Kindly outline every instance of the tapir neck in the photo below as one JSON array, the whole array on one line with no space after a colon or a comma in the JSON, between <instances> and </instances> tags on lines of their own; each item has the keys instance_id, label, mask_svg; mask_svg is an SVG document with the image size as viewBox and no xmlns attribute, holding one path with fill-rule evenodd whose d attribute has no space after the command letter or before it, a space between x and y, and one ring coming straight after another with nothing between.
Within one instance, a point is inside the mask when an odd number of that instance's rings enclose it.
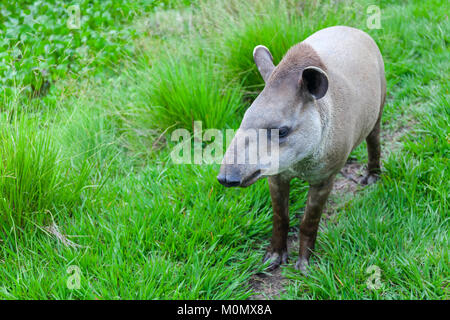
<instances>
[{"instance_id":1,"label":"tapir neck","mask_svg":"<svg viewBox=\"0 0 450 320\"><path fill-rule=\"evenodd\" d=\"M318 160L323 156L328 146L327 145L330 140L329 137L331 133L330 129L332 120L331 107L331 103L329 95L325 95L322 99L318 100L314 100L314 104L318 111L320 116L321 130L321 135L320 142L315 150L312 155L312 159Z\"/></svg>"},{"instance_id":2,"label":"tapir neck","mask_svg":"<svg viewBox=\"0 0 450 320\"><path fill-rule=\"evenodd\" d=\"M327 95L319 100L314 100L314 106L318 111L320 118L321 129L320 136L320 141L312 152L312 153L300 160L294 165L281 174L287 179L291 179L295 177L298 177L311 183L322 180L322 168L327 165L327 164L322 161L330 148L330 144L332 132L331 128L333 119L330 97Z\"/></svg>"}]
</instances>

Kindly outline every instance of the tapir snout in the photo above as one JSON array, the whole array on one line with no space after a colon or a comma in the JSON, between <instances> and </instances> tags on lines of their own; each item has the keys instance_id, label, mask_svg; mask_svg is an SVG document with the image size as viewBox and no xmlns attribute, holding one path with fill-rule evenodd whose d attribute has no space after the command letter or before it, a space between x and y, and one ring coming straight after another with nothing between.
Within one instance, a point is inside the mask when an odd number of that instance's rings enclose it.
<instances>
[{"instance_id":1,"label":"tapir snout","mask_svg":"<svg viewBox=\"0 0 450 320\"><path fill-rule=\"evenodd\" d=\"M278 162L275 151L271 153L263 152L266 148L261 147L262 145L266 146L269 142L265 131L251 130L245 130L240 128L237 132L226 152L223 159L219 174L217 177L219 183L226 187L245 187L249 186L270 172L271 166L276 166ZM276 144L278 139L273 139ZM276 150L273 146L272 149Z\"/></svg>"},{"instance_id":2,"label":"tapir snout","mask_svg":"<svg viewBox=\"0 0 450 320\"><path fill-rule=\"evenodd\" d=\"M223 164L222 169L217 177L219 183L226 187L236 187L241 185L242 180L240 172L238 168L234 166L230 165L224 165Z\"/></svg>"},{"instance_id":3,"label":"tapir snout","mask_svg":"<svg viewBox=\"0 0 450 320\"><path fill-rule=\"evenodd\" d=\"M261 176L261 169L254 168L252 173L248 174L242 174L243 169L242 171L239 165L233 165L223 164L219 173L217 177L219 183L226 187L246 187L252 184L258 180Z\"/></svg>"}]
</instances>

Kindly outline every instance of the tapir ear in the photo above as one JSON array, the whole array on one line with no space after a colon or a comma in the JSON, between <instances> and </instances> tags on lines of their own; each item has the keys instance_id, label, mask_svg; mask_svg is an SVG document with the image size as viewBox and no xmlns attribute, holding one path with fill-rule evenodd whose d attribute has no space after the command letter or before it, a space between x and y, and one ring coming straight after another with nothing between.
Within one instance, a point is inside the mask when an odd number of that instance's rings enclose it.
<instances>
[{"instance_id":1,"label":"tapir ear","mask_svg":"<svg viewBox=\"0 0 450 320\"><path fill-rule=\"evenodd\" d=\"M300 80L306 89L315 99L319 99L323 97L326 93L328 89L328 77L326 73L320 68L312 66L305 68L302 73L301 80Z\"/></svg>"},{"instance_id":2,"label":"tapir ear","mask_svg":"<svg viewBox=\"0 0 450 320\"><path fill-rule=\"evenodd\" d=\"M275 67L273 63L273 59L271 54L269 50L264 46L263 45L259 45L254 48L253 55L254 60L257 67L261 75L265 82L268 80L272 72Z\"/></svg>"}]
</instances>

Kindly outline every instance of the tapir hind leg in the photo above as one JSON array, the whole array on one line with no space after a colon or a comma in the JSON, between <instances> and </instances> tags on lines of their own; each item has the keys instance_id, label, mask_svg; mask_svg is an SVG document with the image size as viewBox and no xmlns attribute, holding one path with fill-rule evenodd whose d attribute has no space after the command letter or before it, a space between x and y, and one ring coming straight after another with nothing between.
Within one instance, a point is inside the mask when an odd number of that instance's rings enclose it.
<instances>
[{"instance_id":1,"label":"tapir hind leg","mask_svg":"<svg viewBox=\"0 0 450 320\"><path fill-rule=\"evenodd\" d=\"M367 144L368 156L368 172L366 176L361 180L361 184L365 185L373 183L378 179L381 172L381 157L380 134L380 126L381 114L373 129L366 139Z\"/></svg>"},{"instance_id":2,"label":"tapir hind leg","mask_svg":"<svg viewBox=\"0 0 450 320\"><path fill-rule=\"evenodd\" d=\"M318 185L311 185L309 189L306 207L300 226L300 239L299 258L295 266L296 269L306 273L311 253L314 248L319 225L322 213L327 199L333 187L334 175L324 182Z\"/></svg>"},{"instance_id":3,"label":"tapir hind leg","mask_svg":"<svg viewBox=\"0 0 450 320\"><path fill-rule=\"evenodd\" d=\"M288 259L287 246L287 240L289 225L289 199L290 181L282 179L279 175L268 177L268 179L270 192L272 201L273 213L273 223L272 238L263 261L271 261L267 269L272 270L276 268L282 263L286 263Z\"/></svg>"}]
</instances>

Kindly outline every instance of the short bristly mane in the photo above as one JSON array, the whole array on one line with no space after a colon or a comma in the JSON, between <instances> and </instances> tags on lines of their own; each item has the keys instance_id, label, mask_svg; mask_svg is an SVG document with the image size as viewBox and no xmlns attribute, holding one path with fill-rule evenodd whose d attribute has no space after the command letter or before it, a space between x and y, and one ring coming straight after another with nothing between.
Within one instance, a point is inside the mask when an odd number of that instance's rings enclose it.
<instances>
[{"instance_id":1,"label":"short bristly mane","mask_svg":"<svg viewBox=\"0 0 450 320\"><path fill-rule=\"evenodd\" d=\"M316 52L310 45L302 42L295 45L290 48L275 69L269 79L271 81L284 78L289 74L293 72L297 72L300 73L305 67L311 66L318 67L325 71L327 70L325 66Z\"/></svg>"}]
</instances>

